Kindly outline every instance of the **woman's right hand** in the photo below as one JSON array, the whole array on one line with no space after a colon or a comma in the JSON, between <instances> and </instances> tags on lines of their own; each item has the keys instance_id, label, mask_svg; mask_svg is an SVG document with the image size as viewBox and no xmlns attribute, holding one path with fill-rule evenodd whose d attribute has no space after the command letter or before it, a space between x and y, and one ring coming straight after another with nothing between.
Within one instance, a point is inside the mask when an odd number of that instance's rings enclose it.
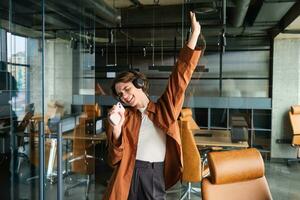
<instances>
[{"instance_id":1,"label":"woman's right hand","mask_svg":"<svg viewBox=\"0 0 300 200\"><path fill-rule=\"evenodd\" d=\"M113 135L116 140L120 138L122 126L125 120L125 114L124 116L125 110L122 110L118 109L117 105L115 105L109 110L108 115L109 116L115 113L119 115L120 115L120 120L118 124L114 124L109 120L108 120L110 124L112 127Z\"/></svg>"}]
</instances>

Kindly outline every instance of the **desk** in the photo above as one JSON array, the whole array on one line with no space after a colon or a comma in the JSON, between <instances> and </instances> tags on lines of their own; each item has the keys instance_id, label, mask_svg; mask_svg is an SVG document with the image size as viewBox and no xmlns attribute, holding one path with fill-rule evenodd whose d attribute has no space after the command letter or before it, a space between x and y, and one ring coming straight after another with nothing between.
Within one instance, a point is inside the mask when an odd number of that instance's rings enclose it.
<instances>
[{"instance_id":1,"label":"desk","mask_svg":"<svg viewBox=\"0 0 300 200\"><path fill-rule=\"evenodd\" d=\"M245 142L241 142L233 143L231 140L231 135L230 131L226 130L207 130L193 129L192 131L194 134L194 138L197 146L202 158L202 169L205 169L205 165L207 165L207 153L214 150L216 148L220 148L217 150L224 149L243 148L247 148L249 147L248 142L244 141ZM206 135L208 136L197 136L197 134ZM204 175L208 172L203 172Z\"/></svg>"},{"instance_id":2,"label":"desk","mask_svg":"<svg viewBox=\"0 0 300 200\"><path fill-rule=\"evenodd\" d=\"M106 135L104 131L98 134L93 135L85 134L85 128L82 126L78 126L73 130L68 131L62 134L62 139L67 141L67 147L68 145L68 141L80 143L78 148L87 148L102 142L106 140ZM45 145L45 164L47 167L46 177L52 182L53 182L55 176L54 171L56 159L57 151L57 133L50 133L49 130L45 130L45 136L46 140ZM38 138L39 132L32 132L28 134L30 134L31 138L32 151L30 151L32 160L35 166L38 166L38 150L37 152L38 146ZM63 157L63 160L69 159L69 157L72 157L70 153L66 152ZM78 155L75 152L73 156L78 156L82 155L82 153L78 153ZM78 132L75 135L75 130ZM84 142L88 142L88 145ZM83 153L85 149L82 149Z\"/></svg>"},{"instance_id":3,"label":"desk","mask_svg":"<svg viewBox=\"0 0 300 200\"><path fill-rule=\"evenodd\" d=\"M221 147L240 148L248 148L249 146L247 141L234 143L231 140L231 135L230 131L226 130L202 130L192 129L193 133L196 134L194 137L195 139L196 144L198 148L205 147ZM198 134L203 134L203 135L207 134L209 136L197 136L197 133Z\"/></svg>"}]
</instances>

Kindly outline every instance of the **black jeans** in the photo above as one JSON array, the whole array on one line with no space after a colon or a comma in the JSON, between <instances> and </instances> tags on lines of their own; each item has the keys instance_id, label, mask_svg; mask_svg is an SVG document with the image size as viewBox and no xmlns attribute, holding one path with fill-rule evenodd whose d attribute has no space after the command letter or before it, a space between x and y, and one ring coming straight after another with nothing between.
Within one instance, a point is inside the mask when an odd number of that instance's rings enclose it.
<instances>
[{"instance_id":1,"label":"black jeans","mask_svg":"<svg viewBox=\"0 0 300 200\"><path fill-rule=\"evenodd\" d=\"M143 161L136 160L135 168L134 171L131 183L128 200L165 200L166 198L165 184L164 177L164 162L156 162L152 163Z\"/></svg>"}]
</instances>

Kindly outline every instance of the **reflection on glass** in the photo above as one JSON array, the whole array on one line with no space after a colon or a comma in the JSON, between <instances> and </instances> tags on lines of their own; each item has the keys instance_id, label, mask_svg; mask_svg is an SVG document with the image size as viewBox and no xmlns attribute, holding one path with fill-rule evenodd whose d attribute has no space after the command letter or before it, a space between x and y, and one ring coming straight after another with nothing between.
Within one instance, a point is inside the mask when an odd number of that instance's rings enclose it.
<instances>
[{"instance_id":1,"label":"reflection on glass","mask_svg":"<svg viewBox=\"0 0 300 200\"><path fill-rule=\"evenodd\" d=\"M11 63L26 64L27 64L27 62L26 39L25 37L18 36L10 33L9 31L7 34L7 61Z\"/></svg>"},{"instance_id":2,"label":"reflection on glass","mask_svg":"<svg viewBox=\"0 0 300 200\"><path fill-rule=\"evenodd\" d=\"M26 66L22 66L15 64L11 65L8 65L8 71L13 75L16 80L17 86L16 92L16 96L12 98L11 103L13 107L11 108L15 111L18 118L20 121L21 117L26 113L24 113L28 98L28 90L27 90L29 82L27 78L28 76L27 71L28 67Z\"/></svg>"}]
</instances>

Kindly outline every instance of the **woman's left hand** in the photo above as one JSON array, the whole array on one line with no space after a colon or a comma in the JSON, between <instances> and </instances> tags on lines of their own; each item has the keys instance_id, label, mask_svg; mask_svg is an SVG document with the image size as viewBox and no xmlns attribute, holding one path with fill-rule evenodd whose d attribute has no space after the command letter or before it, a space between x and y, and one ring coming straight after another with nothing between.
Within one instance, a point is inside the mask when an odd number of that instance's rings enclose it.
<instances>
[{"instance_id":1,"label":"woman's left hand","mask_svg":"<svg viewBox=\"0 0 300 200\"><path fill-rule=\"evenodd\" d=\"M193 34L198 34L198 36L201 32L201 26L199 22L197 21L195 13L194 14L191 10L190 12L191 24L192 34L195 33Z\"/></svg>"}]
</instances>

